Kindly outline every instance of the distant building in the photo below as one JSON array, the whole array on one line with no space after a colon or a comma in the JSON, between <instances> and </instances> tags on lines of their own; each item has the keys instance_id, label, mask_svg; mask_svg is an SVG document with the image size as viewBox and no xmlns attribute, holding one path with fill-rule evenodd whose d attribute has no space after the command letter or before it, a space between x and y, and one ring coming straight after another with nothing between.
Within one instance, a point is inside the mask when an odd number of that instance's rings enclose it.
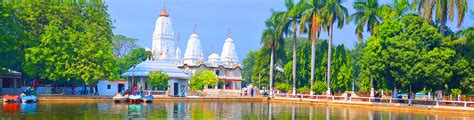
<instances>
[{"instance_id":1,"label":"distant building","mask_svg":"<svg viewBox=\"0 0 474 120\"><path fill-rule=\"evenodd\" d=\"M98 89L98 93L101 95L115 95L122 92L122 89L120 88L124 88L126 90L128 87L128 81L126 80L118 80L112 81L102 80L100 81L99 81L97 85Z\"/></svg>"},{"instance_id":2,"label":"distant building","mask_svg":"<svg viewBox=\"0 0 474 120\"><path fill-rule=\"evenodd\" d=\"M0 67L1 70L7 71L5 74L1 75L0 76L0 94L18 94L22 92L21 85L22 87L22 82L21 78L22 74L19 72L5 68Z\"/></svg>"}]
</instances>

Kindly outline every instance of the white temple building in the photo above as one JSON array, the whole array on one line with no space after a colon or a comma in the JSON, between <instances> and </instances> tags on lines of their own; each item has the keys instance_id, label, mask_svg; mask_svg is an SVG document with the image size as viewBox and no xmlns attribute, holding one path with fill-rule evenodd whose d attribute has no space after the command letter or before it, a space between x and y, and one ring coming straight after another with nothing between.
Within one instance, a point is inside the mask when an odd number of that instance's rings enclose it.
<instances>
[{"instance_id":1,"label":"white temple building","mask_svg":"<svg viewBox=\"0 0 474 120\"><path fill-rule=\"evenodd\" d=\"M168 13L163 9L158 18L155 25L155 29L152 35L152 49L146 49L154 55L145 61L129 69L126 73L122 74L122 76L127 76L129 77L128 81L130 86L135 86L139 89L142 88L146 90L152 89L152 85L147 84L148 76L151 71L161 71L169 76L168 85L168 96L186 96L189 92L189 80L191 77L191 73L178 68L177 65L181 63L181 51L178 46L175 50L176 43L175 45L174 34L172 27L172 23Z\"/></svg>"},{"instance_id":2,"label":"white temple building","mask_svg":"<svg viewBox=\"0 0 474 120\"><path fill-rule=\"evenodd\" d=\"M226 84L220 85L216 82L215 88L241 90L241 83L243 80L241 74L241 66L238 59L234 43L231 37L225 38L221 54L213 53L206 57L202 51L201 44L198 34L195 32L190 35L186 48L183 55L180 47L175 44L174 32L172 26L172 22L169 15L164 7L159 16L155 24L155 29L152 35L152 49L147 48L147 51L151 52L153 56L147 60L131 68L121 76L129 76L129 85L144 88L145 90L149 90L153 87L147 83L148 76L151 71L161 71L168 75L170 79L168 81L168 95L173 96L186 96L189 92L189 82L193 73L197 71L206 69L214 71L221 81L222 81Z\"/></svg>"},{"instance_id":3,"label":"white temple building","mask_svg":"<svg viewBox=\"0 0 474 120\"><path fill-rule=\"evenodd\" d=\"M243 80L242 78L241 71L242 68L238 60L237 54L236 52L235 45L231 37L226 37L222 50L220 57L218 53L213 53L208 56L207 59L203 56L203 53L201 47L200 40L197 33L193 33L188 41L187 47L184 56L182 65L178 65L178 67L183 69L186 71L194 73L198 71L207 69L208 70L214 71L221 81L225 83L219 86L217 82L214 88L237 90L241 90L241 84Z\"/></svg>"}]
</instances>

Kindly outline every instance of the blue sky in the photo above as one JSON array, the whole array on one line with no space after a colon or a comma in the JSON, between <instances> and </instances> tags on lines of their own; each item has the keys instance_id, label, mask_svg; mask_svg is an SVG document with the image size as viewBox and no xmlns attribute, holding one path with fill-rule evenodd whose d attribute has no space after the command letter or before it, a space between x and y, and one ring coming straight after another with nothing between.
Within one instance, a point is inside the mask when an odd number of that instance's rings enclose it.
<instances>
[{"instance_id":1,"label":"blue sky","mask_svg":"<svg viewBox=\"0 0 474 120\"><path fill-rule=\"evenodd\" d=\"M193 30L194 24L197 24L197 32L200 38L204 54L208 55L213 52L220 53L224 42L228 34L227 30L231 28L231 35L234 40L239 58L241 61L250 50L256 50L261 47L260 40L261 34L265 27L264 21L271 15L270 9L279 10L285 10L284 4L284 0L171 0L166 0L166 8L171 18L175 35L181 34L181 40L177 42L184 52L189 37ZM163 0L141 0L137 1L123 0L107 0L108 12L113 20L115 28L113 30L114 34L120 34L129 37L139 39L139 46L151 48L152 34L156 20L163 9ZM345 25L343 29L335 29L333 44L344 44L351 49L357 41L357 37L354 33L355 25L352 23ZM463 27L468 27L473 26L474 20L474 16L468 15L464 19ZM352 7L353 0L348 0L343 5L348 8L350 14L355 12ZM459 29L455 27L455 22L449 22L448 26L452 27L455 31ZM469 9L474 8L473 1L468 1L468 5ZM327 38L326 32L322 36L323 40ZM366 38L369 35L365 33Z\"/></svg>"}]
</instances>

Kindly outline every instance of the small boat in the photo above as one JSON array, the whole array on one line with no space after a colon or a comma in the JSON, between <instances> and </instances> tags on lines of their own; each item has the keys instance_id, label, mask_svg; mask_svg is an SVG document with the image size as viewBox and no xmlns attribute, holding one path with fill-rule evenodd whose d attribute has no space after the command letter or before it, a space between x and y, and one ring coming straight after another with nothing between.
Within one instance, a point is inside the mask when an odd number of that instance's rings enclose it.
<instances>
[{"instance_id":1,"label":"small boat","mask_svg":"<svg viewBox=\"0 0 474 120\"><path fill-rule=\"evenodd\" d=\"M118 94L114 96L113 99L115 102L122 102L126 101L127 97L128 96L123 96L120 94Z\"/></svg>"},{"instance_id":2,"label":"small boat","mask_svg":"<svg viewBox=\"0 0 474 120\"><path fill-rule=\"evenodd\" d=\"M20 100L20 99L19 95L3 95L3 99L4 103L15 102L19 102Z\"/></svg>"},{"instance_id":3,"label":"small boat","mask_svg":"<svg viewBox=\"0 0 474 120\"><path fill-rule=\"evenodd\" d=\"M20 98L23 103L36 102L38 101L38 97L34 95L21 95Z\"/></svg>"},{"instance_id":4,"label":"small boat","mask_svg":"<svg viewBox=\"0 0 474 120\"><path fill-rule=\"evenodd\" d=\"M145 102L153 102L153 97L154 99L153 95L142 95L142 101Z\"/></svg>"},{"instance_id":5,"label":"small boat","mask_svg":"<svg viewBox=\"0 0 474 120\"><path fill-rule=\"evenodd\" d=\"M142 96L140 95L129 95L128 98L129 102L132 103L140 103L142 99Z\"/></svg>"}]
</instances>

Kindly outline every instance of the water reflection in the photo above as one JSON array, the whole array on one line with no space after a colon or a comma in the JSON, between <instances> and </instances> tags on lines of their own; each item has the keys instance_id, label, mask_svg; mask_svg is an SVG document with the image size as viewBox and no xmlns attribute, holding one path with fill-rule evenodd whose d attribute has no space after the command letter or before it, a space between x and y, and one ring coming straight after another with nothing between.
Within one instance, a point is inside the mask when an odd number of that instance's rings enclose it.
<instances>
[{"instance_id":1,"label":"water reflection","mask_svg":"<svg viewBox=\"0 0 474 120\"><path fill-rule=\"evenodd\" d=\"M32 114L32 115L37 113L37 103L22 103L21 106L21 110L23 114Z\"/></svg>"},{"instance_id":2,"label":"water reflection","mask_svg":"<svg viewBox=\"0 0 474 120\"><path fill-rule=\"evenodd\" d=\"M388 119L392 120L401 119L411 120L426 119L470 119L474 116L462 115L447 115L431 113L411 113L411 111L392 111L372 109L349 107L319 106L315 105L299 104L268 103L264 102L161 102L142 104L119 104L107 101L81 102L55 102L43 101L35 104L3 104L0 114L1 118L12 119L17 119L40 118L46 119L51 118L62 119L66 118L83 119L191 119L195 118L210 119L281 119L289 120L292 119L324 119L328 120L337 119L367 119L371 120Z\"/></svg>"}]
</instances>

